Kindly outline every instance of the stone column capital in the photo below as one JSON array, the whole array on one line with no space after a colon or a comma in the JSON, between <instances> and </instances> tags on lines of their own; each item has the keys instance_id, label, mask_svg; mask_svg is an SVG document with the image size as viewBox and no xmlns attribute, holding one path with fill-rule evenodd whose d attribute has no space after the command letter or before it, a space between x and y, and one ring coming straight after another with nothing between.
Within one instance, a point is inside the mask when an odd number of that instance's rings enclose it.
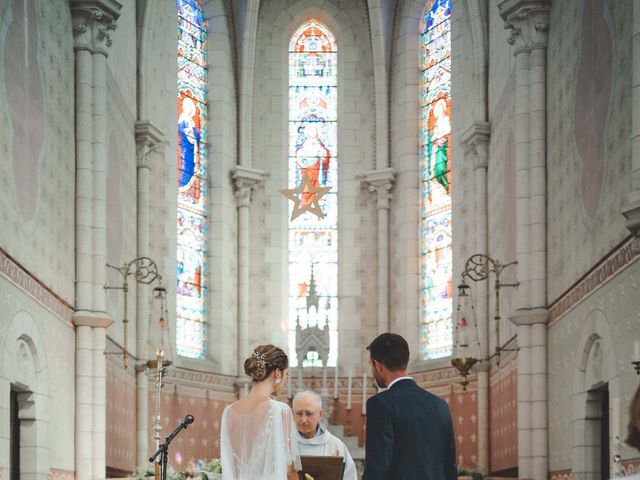
<instances>
[{"instance_id":1,"label":"stone column capital","mask_svg":"<svg viewBox=\"0 0 640 480\"><path fill-rule=\"evenodd\" d=\"M489 122L481 121L476 121L461 134L460 141L463 148L464 157L473 160L475 168L486 168L488 164L488 157L487 153L491 129Z\"/></svg>"},{"instance_id":2,"label":"stone column capital","mask_svg":"<svg viewBox=\"0 0 640 480\"><path fill-rule=\"evenodd\" d=\"M370 192L378 194L376 200L378 209L389 209L392 196L391 192L395 180L396 170L390 167L366 172L360 176L362 182Z\"/></svg>"},{"instance_id":3,"label":"stone column capital","mask_svg":"<svg viewBox=\"0 0 640 480\"><path fill-rule=\"evenodd\" d=\"M265 172L255 169L237 165L231 171L231 178L233 183L238 204L238 208L243 207L247 207L250 205L251 197L251 192L254 187L263 181L268 176Z\"/></svg>"},{"instance_id":4,"label":"stone column capital","mask_svg":"<svg viewBox=\"0 0 640 480\"><path fill-rule=\"evenodd\" d=\"M634 237L631 249L634 254L640 253L640 191L636 190L627 195L621 212L626 219L626 228L631 232Z\"/></svg>"},{"instance_id":5,"label":"stone column capital","mask_svg":"<svg viewBox=\"0 0 640 480\"><path fill-rule=\"evenodd\" d=\"M523 325L545 324L548 323L549 316L549 312L547 308L537 308L533 309L520 309L515 311L514 314L509 316L509 318L513 324L518 326Z\"/></svg>"},{"instance_id":6,"label":"stone column capital","mask_svg":"<svg viewBox=\"0 0 640 480\"><path fill-rule=\"evenodd\" d=\"M502 0L498 5L499 12L505 23L505 29L509 30L508 43L517 47L515 53L516 54L538 48L546 49L547 41L549 21L550 0Z\"/></svg>"},{"instance_id":7,"label":"stone column capital","mask_svg":"<svg viewBox=\"0 0 640 480\"><path fill-rule=\"evenodd\" d=\"M135 134L138 165L139 168L148 168L150 167L147 153L162 142L165 136L164 132L157 127L149 120L138 120L135 125Z\"/></svg>"},{"instance_id":8,"label":"stone column capital","mask_svg":"<svg viewBox=\"0 0 640 480\"><path fill-rule=\"evenodd\" d=\"M121 4L115 0L69 0L72 18L74 41L74 50L87 50L93 53L98 53L107 56L107 48L112 45L111 33L116 27L116 22L120 15Z\"/></svg>"}]
</instances>

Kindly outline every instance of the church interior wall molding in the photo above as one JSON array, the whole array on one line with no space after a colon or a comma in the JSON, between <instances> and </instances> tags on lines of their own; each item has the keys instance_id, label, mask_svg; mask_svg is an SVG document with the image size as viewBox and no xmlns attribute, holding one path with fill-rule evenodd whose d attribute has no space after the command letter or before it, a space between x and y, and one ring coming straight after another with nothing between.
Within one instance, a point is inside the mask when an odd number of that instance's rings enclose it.
<instances>
[{"instance_id":1,"label":"church interior wall molding","mask_svg":"<svg viewBox=\"0 0 640 480\"><path fill-rule=\"evenodd\" d=\"M605 437L611 437L609 450L612 456L621 454L621 440L623 427L620 406L622 391L621 377L617 367L618 363L612 332L612 325L604 311L597 308L591 310L582 321L579 336L575 346L572 397L572 416L573 438L571 467L573 474L579 478L590 475L598 474L599 466L590 460L600 454L602 437L598 438L601 426L602 402L606 402L612 411L610 415L610 434ZM610 461L610 478L620 476L620 462Z\"/></svg>"},{"instance_id":2,"label":"church interior wall molding","mask_svg":"<svg viewBox=\"0 0 640 480\"><path fill-rule=\"evenodd\" d=\"M51 465L51 451L48 440L48 424L57 424L52 416L49 395L51 382L46 353L44 349L39 326L29 312L23 310L15 313L8 326L0 351L2 351L2 369L0 373L0 389L8 394L11 390L17 398L20 435L21 439L20 454L24 461L20 463L23 471L28 471L35 475L47 476ZM3 438L0 444L6 442L8 452L8 441Z\"/></svg>"},{"instance_id":3,"label":"church interior wall molding","mask_svg":"<svg viewBox=\"0 0 640 480\"><path fill-rule=\"evenodd\" d=\"M633 248L636 253L640 252L640 64L634 60L632 72L632 129L631 136L632 154L631 191L626 194L621 212L627 220L626 227L634 236ZM640 51L640 9L634 2L633 10L632 58L636 59Z\"/></svg>"}]
</instances>

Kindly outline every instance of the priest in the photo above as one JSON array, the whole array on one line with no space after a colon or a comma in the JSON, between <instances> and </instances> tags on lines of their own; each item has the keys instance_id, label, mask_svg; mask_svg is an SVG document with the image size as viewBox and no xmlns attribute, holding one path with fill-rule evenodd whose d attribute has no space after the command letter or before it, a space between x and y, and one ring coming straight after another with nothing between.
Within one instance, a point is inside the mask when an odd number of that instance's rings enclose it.
<instances>
[{"instance_id":1,"label":"priest","mask_svg":"<svg viewBox=\"0 0 640 480\"><path fill-rule=\"evenodd\" d=\"M342 441L330 433L326 427L321 422L324 412L321 398L316 392L310 391L298 392L293 401L293 410L298 432L298 442L300 455L321 456L342 456L345 464L343 480L357 480L357 474L354 462L348 450Z\"/></svg>"}]
</instances>

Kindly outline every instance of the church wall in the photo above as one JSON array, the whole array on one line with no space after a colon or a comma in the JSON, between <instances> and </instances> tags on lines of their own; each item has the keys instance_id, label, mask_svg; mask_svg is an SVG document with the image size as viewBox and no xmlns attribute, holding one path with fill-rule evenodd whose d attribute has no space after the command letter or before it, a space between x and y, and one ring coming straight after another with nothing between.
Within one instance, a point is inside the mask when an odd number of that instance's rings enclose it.
<instances>
[{"instance_id":1,"label":"church wall","mask_svg":"<svg viewBox=\"0 0 640 480\"><path fill-rule=\"evenodd\" d=\"M74 409L69 407L74 404L75 388L75 351L68 346L75 344L75 333L71 322L72 308L44 285L10 259L3 255L0 258L0 297L2 301L0 311L0 474L8 477L9 465L9 393L12 386L26 395L25 400L34 404L22 413L25 419L33 418L33 423L23 422L27 428L31 425L36 425L30 434L36 448L23 452L29 457L31 470L45 476L52 469L63 475L74 474Z\"/></svg>"},{"instance_id":2,"label":"church wall","mask_svg":"<svg viewBox=\"0 0 640 480\"><path fill-rule=\"evenodd\" d=\"M509 47L503 21L500 17L497 8L489 8L489 47L491 54L489 58L488 101L488 116L491 127L489 150L489 161L487 173L488 195L488 255L505 265L516 260L516 174L515 151L515 103L517 99L515 93L515 64L512 51ZM500 293L501 298L500 309L500 340L502 345L515 335L517 329L508 318L514 307L515 290L511 288L503 288ZM516 283L516 266L505 268L499 280L503 283ZM494 301L489 301L489 310L490 326L493 331L493 318L495 314ZM490 335L490 352L495 349L495 337ZM491 299L495 294L491 280L488 287Z\"/></svg>"},{"instance_id":3,"label":"church wall","mask_svg":"<svg viewBox=\"0 0 640 480\"><path fill-rule=\"evenodd\" d=\"M321 8L304 8L309 3L280 0L261 4L256 44L253 114L253 167L267 172L270 176L254 192L251 213L251 321L250 344L254 345L266 340L283 345L287 344L288 315L287 310L288 267L287 254L287 201L278 191L287 185L288 111L288 47L290 36L300 24L309 18L316 17L330 28L336 37L338 50L338 192L339 210L338 219L339 297L339 356L341 365L358 365L365 359L365 350L361 347L374 335L377 320L375 296L368 293L376 291L375 259L376 237L375 209L373 198L361 185L357 176L375 167L373 155L374 136L373 71L365 2L324 2Z\"/></svg>"},{"instance_id":4,"label":"church wall","mask_svg":"<svg viewBox=\"0 0 640 480\"><path fill-rule=\"evenodd\" d=\"M418 99L419 95L418 42L419 20L423 6L416 2L401 2L397 5L390 63L390 132L389 136L391 166L397 171L390 212L389 245L389 265L390 319L391 329L405 336L409 344L413 360L419 356L419 249L417 220L419 216L419 173L418 150L419 146L418 127L419 110Z\"/></svg>"},{"instance_id":5,"label":"church wall","mask_svg":"<svg viewBox=\"0 0 640 480\"><path fill-rule=\"evenodd\" d=\"M640 323L637 306L639 265L638 256L632 255L629 244L625 243L623 247L613 250L602 265L595 269L584 281L580 282L550 308L548 355L549 375L548 387L549 395L549 421L549 468L551 472L573 469L582 462L587 454L579 448L594 442L584 421L587 416L588 390L608 383L609 397L610 437L620 436L620 453L624 462L638 458L637 452L624 444L628 419L628 407L638 383L638 376L630 363ZM611 448L612 455L616 453L616 443L612 441ZM619 407L613 407L617 400Z\"/></svg>"},{"instance_id":6,"label":"church wall","mask_svg":"<svg viewBox=\"0 0 640 480\"><path fill-rule=\"evenodd\" d=\"M609 2L582 2L571 0L552 3L549 34L547 90L548 126L547 176L548 180L548 243L549 247L548 272L548 295L551 302L557 298L628 234L620 210L623 195L630 189L631 155L631 105L630 99L631 65L631 1Z\"/></svg>"},{"instance_id":7,"label":"church wall","mask_svg":"<svg viewBox=\"0 0 640 480\"><path fill-rule=\"evenodd\" d=\"M237 282L237 203L228 173L237 162L237 99L233 34L230 17L220 1L207 4L209 35L209 100L210 136L209 149L210 181L209 270L209 293L210 297L208 316L209 323L208 356L216 362L215 372L230 375L236 375Z\"/></svg>"},{"instance_id":8,"label":"church wall","mask_svg":"<svg viewBox=\"0 0 640 480\"><path fill-rule=\"evenodd\" d=\"M107 263L118 268L137 257L137 161L134 129L136 116L136 87L135 78L120 73L135 70L135 49L118 51L122 43L130 45L135 43L135 21L131 22L132 11L122 13L123 25L118 24L117 34L114 38L115 56L110 55L107 60L106 83L107 87L106 156L106 245L107 249L106 258ZM107 290L107 313L116 321L107 329L107 335L122 347L124 332L122 321L124 313L124 299L122 290ZM136 283L133 277L129 277L128 281L130 285L127 318L131 320L128 327L129 339L128 347L135 355L136 335ZM108 286L121 287L123 280L121 273L107 267L106 280Z\"/></svg>"},{"instance_id":9,"label":"church wall","mask_svg":"<svg viewBox=\"0 0 640 480\"><path fill-rule=\"evenodd\" d=\"M61 1L26 3L15 0L0 1L0 17L3 21L0 31L0 123L3 127L0 131L0 176L2 187L0 191L0 245L13 258L49 286L67 302L72 303L74 292L74 185L75 181L74 140L74 88L74 61L70 15L67 2Z\"/></svg>"}]
</instances>

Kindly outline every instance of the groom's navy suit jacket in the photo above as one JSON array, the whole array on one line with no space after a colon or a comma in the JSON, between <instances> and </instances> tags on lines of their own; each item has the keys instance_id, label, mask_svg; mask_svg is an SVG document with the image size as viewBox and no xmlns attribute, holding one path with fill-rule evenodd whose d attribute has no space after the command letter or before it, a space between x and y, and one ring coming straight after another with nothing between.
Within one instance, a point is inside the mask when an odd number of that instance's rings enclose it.
<instances>
[{"instance_id":1,"label":"groom's navy suit jacket","mask_svg":"<svg viewBox=\"0 0 640 480\"><path fill-rule=\"evenodd\" d=\"M457 476L456 468L455 441L450 413L447 402L419 387L413 380L403 379L392 385L390 389L377 394L367 400L366 441L366 463L363 480L455 480Z\"/></svg>"}]
</instances>

